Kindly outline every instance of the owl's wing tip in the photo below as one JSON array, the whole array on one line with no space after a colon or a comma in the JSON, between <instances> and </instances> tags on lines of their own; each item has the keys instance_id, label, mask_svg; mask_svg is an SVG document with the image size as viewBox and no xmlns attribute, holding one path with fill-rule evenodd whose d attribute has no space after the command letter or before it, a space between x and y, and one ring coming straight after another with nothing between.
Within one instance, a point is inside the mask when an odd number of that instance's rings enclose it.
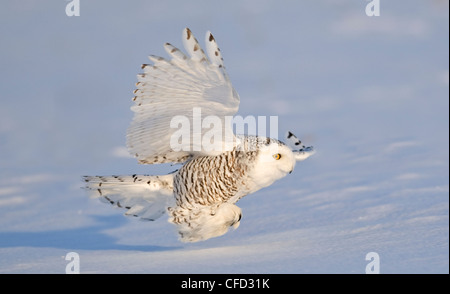
<instances>
[{"instance_id":1,"label":"owl's wing tip","mask_svg":"<svg viewBox=\"0 0 450 294\"><path fill-rule=\"evenodd\" d=\"M294 155L294 157L296 160L297 161L302 161L306 159L316 153L316 151L312 146L304 147L304 145L301 149L293 151Z\"/></svg>"}]
</instances>

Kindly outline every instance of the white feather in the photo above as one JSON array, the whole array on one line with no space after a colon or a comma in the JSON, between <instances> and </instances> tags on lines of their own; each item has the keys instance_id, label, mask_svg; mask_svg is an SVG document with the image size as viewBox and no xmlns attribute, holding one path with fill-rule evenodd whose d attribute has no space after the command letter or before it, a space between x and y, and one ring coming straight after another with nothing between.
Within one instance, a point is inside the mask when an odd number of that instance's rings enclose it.
<instances>
[{"instance_id":1,"label":"white feather","mask_svg":"<svg viewBox=\"0 0 450 294\"><path fill-rule=\"evenodd\" d=\"M185 210L184 212L188 213L184 219L188 221L177 221L171 216L168 221L174 223L177 227L181 241L186 242L196 242L223 235L232 227L235 229L239 227L241 216L241 209L236 205L228 203L224 203L211 207L193 207Z\"/></svg>"},{"instance_id":2,"label":"white feather","mask_svg":"<svg viewBox=\"0 0 450 294\"><path fill-rule=\"evenodd\" d=\"M184 28L182 36L183 44L188 53L191 57L192 62L193 61L197 61L203 63L209 63L209 62L203 50L199 44L197 40L192 33L189 28Z\"/></svg>"},{"instance_id":3,"label":"white feather","mask_svg":"<svg viewBox=\"0 0 450 294\"><path fill-rule=\"evenodd\" d=\"M129 215L139 217L144 220L154 220L161 216L169 205L173 204L174 199L173 194L173 174L161 176L142 176L138 175L128 176L87 176L83 178L86 183L86 188L90 193L92 197L98 198L104 202L109 203L117 207L127 209L124 215Z\"/></svg>"}]
</instances>

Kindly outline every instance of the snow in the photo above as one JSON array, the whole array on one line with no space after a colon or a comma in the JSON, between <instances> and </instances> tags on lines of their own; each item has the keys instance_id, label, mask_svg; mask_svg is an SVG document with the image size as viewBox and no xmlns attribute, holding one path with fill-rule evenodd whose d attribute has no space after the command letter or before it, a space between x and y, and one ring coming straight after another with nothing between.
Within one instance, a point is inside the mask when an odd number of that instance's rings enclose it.
<instances>
[{"instance_id":1,"label":"snow","mask_svg":"<svg viewBox=\"0 0 450 294\"><path fill-rule=\"evenodd\" d=\"M119 2L81 0L80 16L66 17L64 1L28 1L2 3L0 34L2 41L0 60L0 273L64 273L67 263L65 256L71 251L79 253L81 273L364 273L367 263L364 256L371 251L380 254L380 273L449 273L449 60L448 1L381 1L381 16L372 18L365 15L366 1L249 1L166 1L157 4L149 1ZM241 98L240 115L279 115L279 135L290 129L306 144L315 146L318 153L297 165L292 174L270 186L239 201L243 214L240 227L224 236L193 244L179 243L173 226L163 219L150 223L122 216L122 211L89 198L81 188L81 175L135 174L164 174L176 168L169 166L141 166L125 152L125 133L133 115L129 109L137 73L149 54L166 56L162 45L166 42L181 46L181 31L188 25L201 43L207 30L211 30L220 46L229 75Z\"/></svg>"}]
</instances>

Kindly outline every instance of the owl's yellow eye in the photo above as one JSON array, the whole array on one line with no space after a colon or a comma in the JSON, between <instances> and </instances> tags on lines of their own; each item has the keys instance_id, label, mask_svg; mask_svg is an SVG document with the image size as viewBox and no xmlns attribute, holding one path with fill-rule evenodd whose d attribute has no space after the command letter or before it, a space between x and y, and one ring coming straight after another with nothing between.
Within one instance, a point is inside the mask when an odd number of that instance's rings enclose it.
<instances>
[{"instance_id":1,"label":"owl's yellow eye","mask_svg":"<svg viewBox=\"0 0 450 294\"><path fill-rule=\"evenodd\" d=\"M278 154L274 154L273 157L276 161L277 160L281 159L281 154L277 153Z\"/></svg>"}]
</instances>

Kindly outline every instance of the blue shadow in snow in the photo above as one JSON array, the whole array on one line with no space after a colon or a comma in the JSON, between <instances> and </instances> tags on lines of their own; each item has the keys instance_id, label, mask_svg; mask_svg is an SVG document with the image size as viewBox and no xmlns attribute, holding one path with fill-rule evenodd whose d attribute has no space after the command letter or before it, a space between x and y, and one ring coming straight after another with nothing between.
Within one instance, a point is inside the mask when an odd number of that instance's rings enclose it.
<instances>
[{"instance_id":1,"label":"blue shadow in snow","mask_svg":"<svg viewBox=\"0 0 450 294\"><path fill-rule=\"evenodd\" d=\"M167 247L147 245L129 245L117 244L116 239L103 233L104 230L116 227L125 221L115 216L96 216L97 224L92 226L73 229L58 230L38 232L0 232L0 248L15 247L46 247L76 250L119 250L156 251L162 251L178 249L182 247Z\"/></svg>"}]
</instances>

